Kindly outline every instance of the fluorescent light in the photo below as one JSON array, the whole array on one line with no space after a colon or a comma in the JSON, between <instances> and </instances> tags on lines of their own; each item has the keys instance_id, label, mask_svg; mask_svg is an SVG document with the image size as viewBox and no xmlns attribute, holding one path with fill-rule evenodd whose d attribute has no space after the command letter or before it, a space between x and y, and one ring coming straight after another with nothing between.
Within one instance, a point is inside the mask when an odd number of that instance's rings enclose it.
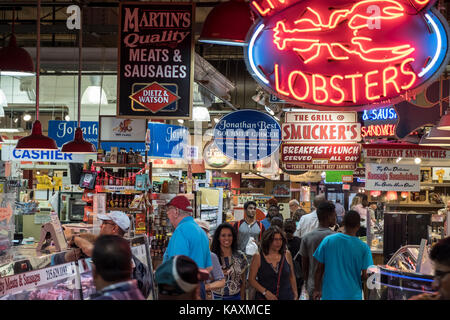
<instances>
[{"instance_id":1,"label":"fluorescent light","mask_svg":"<svg viewBox=\"0 0 450 320\"><path fill-rule=\"evenodd\" d=\"M182 119L178 119L178 123L183 124L184 122L184 120Z\"/></svg>"},{"instance_id":2,"label":"fluorescent light","mask_svg":"<svg viewBox=\"0 0 450 320\"><path fill-rule=\"evenodd\" d=\"M11 133L16 133L25 131L23 129L23 128L0 128L0 132Z\"/></svg>"},{"instance_id":3,"label":"fluorescent light","mask_svg":"<svg viewBox=\"0 0 450 320\"><path fill-rule=\"evenodd\" d=\"M428 13L425 13L425 16L429 22L432 26L436 33L437 39L437 46L435 54L432 60L427 66L427 67L422 69L422 71L417 76L421 77L427 73L436 63L440 54L441 54L442 44L441 35L439 31L439 29L436 24L433 20L429 15Z\"/></svg>"},{"instance_id":4,"label":"fluorescent light","mask_svg":"<svg viewBox=\"0 0 450 320\"><path fill-rule=\"evenodd\" d=\"M68 115L66 115L65 118L66 121L69 121L70 120L70 116Z\"/></svg>"},{"instance_id":5,"label":"fluorescent light","mask_svg":"<svg viewBox=\"0 0 450 320\"><path fill-rule=\"evenodd\" d=\"M0 107L7 107L7 100L5 95L2 89L0 89Z\"/></svg>"},{"instance_id":6,"label":"fluorescent light","mask_svg":"<svg viewBox=\"0 0 450 320\"><path fill-rule=\"evenodd\" d=\"M214 122L217 124L219 122L219 118L214 118Z\"/></svg>"},{"instance_id":7,"label":"fluorescent light","mask_svg":"<svg viewBox=\"0 0 450 320\"><path fill-rule=\"evenodd\" d=\"M106 94L102 87L98 86L89 86L84 92L81 100L81 104L97 104L107 105L108 103L107 99Z\"/></svg>"},{"instance_id":8,"label":"fluorescent light","mask_svg":"<svg viewBox=\"0 0 450 320\"><path fill-rule=\"evenodd\" d=\"M261 24L257 29L253 35L249 43L249 50L248 52L250 65L252 69L255 74L260 80L266 84L269 84L269 80L264 77L259 71L256 66L253 59L253 49L254 43L257 37L264 27L264 24Z\"/></svg>"},{"instance_id":9,"label":"fluorescent light","mask_svg":"<svg viewBox=\"0 0 450 320\"><path fill-rule=\"evenodd\" d=\"M35 74L35 73L12 71L0 71L0 75L4 76L21 77L30 76L34 76Z\"/></svg>"},{"instance_id":10,"label":"fluorescent light","mask_svg":"<svg viewBox=\"0 0 450 320\"><path fill-rule=\"evenodd\" d=\"M280 119L278 117L274 116L274 118L275 120L280 121Z\"/></svg>"},{"instance_id":11,"label":"fluorescent light","mask_svg":"<svg viewBox=\"0 0 450 320\"><path fill-rule=\"evenodd\" d=\"M31 115L29 114L24 114L23 119L25 121L30 121L31 119Z\"/></svg>"},{"instance_id":12,"label":"fluorescent light","mask_svg":"<svg viewBox=\"0 0 450 320\"><path fill-rule=\"evenodd\" d=\"M221 40L216 40L206 39L200 40L199 38L198 42L210 44L224 45L233 46L238 46L243 47L247 44L244 42L240 42Z\"/></svg>"},{"instance_id":13,"label":"fluorescent light","mask_svg":"<svg viewBox=\"0 0 450 320\"><path fill-rule=\"evenodd\" d=\"M205 107L193 107L193 116L192 121L205 121L209 122L210 120L210 115L208 109Z\"/></svg>"},{"instance_id":14,"label":"fluorescent light","mask_svg":"<svg viewBox=\"0 0 450 320\"><path fill-rule=\"evenodd\" d=\"M414 161L416 164L420 164L422 162L421 158L415 158Z\"/></svg>"},{"instance_id":15,"label":"fluorescent light","mask_svg":"<svg viewBox=\"0 0 450 320\"><path fill-rule=\"evenodd\" d=\"M14 123L17 123L19 119L17 117L14 119Z\"/></svg>"},{"instance_id":16,"label":"fluorescent light","mask_svg":"<svg viewBox=\"0 0 450 320\"><path fill-rule=\"evenodd\" d=\"M396 160L396 163L399 163L402 159L402 157L398 157Z\"/></svg>"}]
</instances>

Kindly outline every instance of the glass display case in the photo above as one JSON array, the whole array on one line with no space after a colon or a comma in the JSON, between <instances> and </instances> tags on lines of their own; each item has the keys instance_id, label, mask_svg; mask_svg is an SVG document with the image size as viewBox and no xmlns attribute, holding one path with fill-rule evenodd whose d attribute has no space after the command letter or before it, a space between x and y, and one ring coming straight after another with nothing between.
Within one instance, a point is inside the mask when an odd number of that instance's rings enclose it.
<instances>
[{"instance_id":1,"label":"glass display case","mask_svg":"<svg viewBox=\"0 0 450 320\"><path fill-rule=\"evenodd\" d=\"M425 246L421 260L419 262L420 250L420 246L414 245L408 245L400 248L391 258L386 265L373 267L368 270L369 279L368 283L369 295L368 293L369 300L406 300L416 295L423 293L432 293L433 271L431 261L429 257L429 246Z\"/></svg>"}]
</instances>

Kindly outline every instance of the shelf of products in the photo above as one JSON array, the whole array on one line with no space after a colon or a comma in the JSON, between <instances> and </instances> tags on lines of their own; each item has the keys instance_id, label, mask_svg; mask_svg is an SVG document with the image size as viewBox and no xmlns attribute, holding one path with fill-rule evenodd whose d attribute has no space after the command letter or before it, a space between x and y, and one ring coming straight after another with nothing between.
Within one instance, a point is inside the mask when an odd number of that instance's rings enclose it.
<instances>
[{"instance_id":1,"label":"shelf of products","mask_svg":"<svg viewBox=\"0 0 450 320\"><path fill-rule=\"evenodd\" d=\"M134 163L120 164L109 163L99 162L95 162L94 161L93 166L97 167L116 168L143 168L145 167L145 163L138 163L132 164Z\"/></svg>"}]
</instances>

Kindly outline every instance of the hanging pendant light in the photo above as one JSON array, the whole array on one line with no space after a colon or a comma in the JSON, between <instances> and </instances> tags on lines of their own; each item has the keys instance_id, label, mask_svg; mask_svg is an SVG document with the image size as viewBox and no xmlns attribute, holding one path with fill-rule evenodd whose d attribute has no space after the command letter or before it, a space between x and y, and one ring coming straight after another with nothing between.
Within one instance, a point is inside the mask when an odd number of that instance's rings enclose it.
<instances>
[{"instance_id":1,"label":"hanging pendant light","mask_svg":"<svg viewBox=\"0 0 450 320\"><path fill-rule=\"evenodd\" d=\"M76 128L73 141L68 142L63 145L61 151L65 153L90 154L94 154L97 153L97 149L93 144L88 142L84 140L81 125L81 85L82 51L82 23L80 22L79 37L79 59L78 82L78 127ZM80 21L81 21L81 11L80 9Z\"/></svg>"},{"instance_id":2,"label":"hanging pendant light","mask_svg":"<svg viewBox=\"0 0 450 320\"><path fill-rule=\"evenodd\" d=\"M436 126L438 130L450 130L450 114L449 110L447 110L440 120L437 126Z\"/></svg>"},{"instance_id":3,"label":"hanging pendant light","mask_svg":"<svg viewBox=\"0 0 450 320\"><path fill-rule=\"evenodd\" d=\"M12 33L9 42L8 46L4 47L0 49L0 75L17 76L31 76L35 75L33 62L31 57L28 52L24 49L17 46L16 38L14 34L15 18L15 10L13 10Z\"/></svg>"},{"instance_id":4,"label":"hanging pendant light","mask_svg":"<svg viewBox=\"0 0 450 320\"><path fill-rule=\"evenodd\" d=\"M434 140L450 140L450 131L446 130L441 130L436 127L438 126L433 126L435 127L432 127L428 134L427 139Z\"/></svg>"},{"instance_id":5,"label":"hanging pendant light","mask_svg":"<svg viewBox=\"0 0 450 320\"><path fill-rule=\"evenodd\" d=\"M42 126L39 120L39 96L40 56L40 22L41 0L38 0L37 15L37 42L36 65L36 120L33 124L32 131L31 135L19 139L15 149L42 150L40 149L51 150L58 150L56 142L52 139L42 134Z\"/></svg>"}]
</instances>

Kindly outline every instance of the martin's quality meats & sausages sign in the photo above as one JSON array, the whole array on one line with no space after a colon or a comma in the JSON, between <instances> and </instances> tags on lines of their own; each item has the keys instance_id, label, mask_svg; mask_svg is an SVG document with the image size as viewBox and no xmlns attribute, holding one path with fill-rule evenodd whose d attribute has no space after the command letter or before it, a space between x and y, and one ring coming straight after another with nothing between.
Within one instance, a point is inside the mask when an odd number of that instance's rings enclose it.
<instances>
[{"instance_id":1,"label":"martin's quality meats & sausages sign","mask_svg":"<svg viewBox=\"0 0 450 320\"><path fill-rule=\"evenodd\" d=\"M172 3L120 2L118 85L117 117L163 118L190 119L192 106L193 56L193 30L195 6L191 3Z\"/></svg>"}]
</instances>

